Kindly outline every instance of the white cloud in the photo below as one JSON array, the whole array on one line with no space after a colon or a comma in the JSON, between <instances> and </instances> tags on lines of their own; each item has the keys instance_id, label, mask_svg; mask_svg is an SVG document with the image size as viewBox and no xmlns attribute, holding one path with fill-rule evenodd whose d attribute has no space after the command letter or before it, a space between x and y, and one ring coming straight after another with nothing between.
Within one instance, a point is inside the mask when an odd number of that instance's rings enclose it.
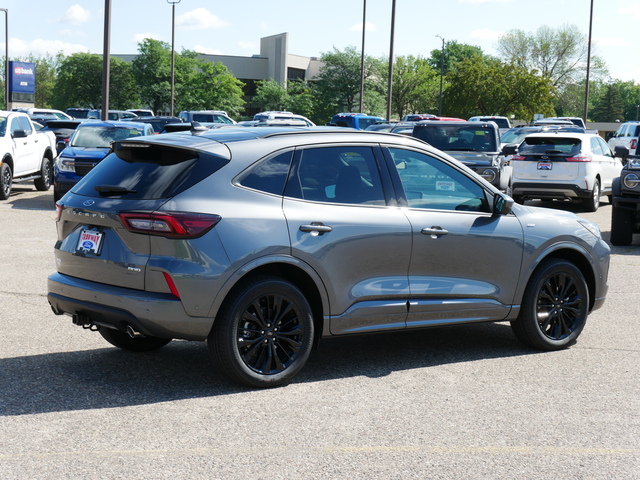
<instances>
[{"instance_id":1,"label":"white cloud","mask_svg":"<svg viewBox=\"0 0 640 480\"><path fill-rule=\"evenodd\" d=\"M377 26L374 24L370 22L365 22L365 31L368 32L373 32L377 31ZM355 24L350 28L351 31L362 32L362 22Z\"/></svg>"},{"instance_id":2,"label":"white cloud","mask_svg":"<svg viewBox=\"0 0 640 480\"><path fill-rule=\"evenodd\" d=\"M254 50L258 49L259 45L257 42L243 41L239 41L238 44L239 47L246 50Z\"/></svg>"},{"instance_id":3,"label":"white cloud","mask_svg":"<svg viewBox=\"0 0 640 480\"><path fill-rule=\"evenodd\" d=\"M132 41L138 44L144 41L145 39L162 40L162 38L160 35L153 33L143 33L139 34L134 34Z\"/></svg>"},{"instance_id":4,"label":"white cloud","mask_svg":"<svg viewBox=\"0 0 640 480\"><path fill-rule=\"evenodd\" d=\"M61 23L70 23L73 25L80 25L86 23L90 21L92 17L89 11L76 4L67 9L63 16L57 20Z\"/></svg>"},{"instance_id":5,"label":"white cloud","mask_svg":"<svg viewBox=\"0 0 640 480\"><path fill-rule=\"evenodd\" d=\"M624 7L619 9L619 12L623 14L629 14L635 18L640 20L640 2L637 2L628 7Z\"/></svg>"},{"instance_id":6,"label":"white cloud","mask_svg":"<svg viewBox=\"0 0 640 480\"><path fill-rule=\"evenodd\" d=\"M506 32L500 31L496 31L488 29L478 29L471 32L470 37L474 39L487 40L497 40L501 36Z\"/></svg>"},{"instance_id":7,"label":"white cloud","mask_svg":"<svg viewBox=\"0 0 640 480\"><path fill-rule=\"evenodd\" d=\"M628 41L621 37L610 37L594 36L592 41L600 47L625 47L630 45Z\"/></svg>"},{"instance_id":8,"label":"white cloud","mask_svg":"<svg viewBox=\"0 0 640 480\"><path fill-rule=\"evenodd\" d=\"M222 51L215 49L210 48L199 45L195 45L193 49L195 52L208 55L223 55Z\"/></svg>"},{"instance_id":9,"label":"white cloud","mask_svg":"<svg viewBox=\"0 0 640 480\"><path fill-rule=\"evenodd\" d=\"M17 38L12 38L9 42L10 57L16 57L27 56L31 54L35 56L54 55L61 51L65 55L70 55L74 53L85 52L89 52L89 48L85 45L69 43L56 40L45 40L39 38L28 42Z\"/></svg>"},{"instance_id":10,"label":"white cloud","mask_svg":"<svg viewBox=\"0 0 640 480\"><path fill-rule=\"evenodd\" d=\"M227 22L223 21L213 14L204 8L198 8L178 16L175 23L179 27L183 29L191 30L210 29L208 28L216 29L225 27L231 25Z\"/></svg>"}]
</instances>

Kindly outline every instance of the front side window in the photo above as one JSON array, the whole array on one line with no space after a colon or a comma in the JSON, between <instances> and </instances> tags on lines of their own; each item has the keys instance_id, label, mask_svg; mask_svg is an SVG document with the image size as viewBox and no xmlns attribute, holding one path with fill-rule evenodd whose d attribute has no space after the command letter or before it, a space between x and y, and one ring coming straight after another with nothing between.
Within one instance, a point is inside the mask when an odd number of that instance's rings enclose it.
<instances>
[{"instance_id":1,"label":"front side window","mask_svg":"<svg viewBox=\"0 0 640 480\"><path fill-rule=\"evenodd\" d=\"M420 152L395 148L388 148L392 157L403 186L409 207L442 210L467 211L488 212L488 205L484 189L465 174L439 159Z\"/></svg>"},{"instance_id":2,"label":"front side window","mask_svg":"<svg viewBox=\"0 0 640 480\"><path fill-rule=\"evenodd\" d=\"M339 147L312 148L303 149L298 152L295 167L292 171L286 188L285 195L306 200L334 203L364 205L386 205L385 197L377 164L372 148L357 146L343 146Z\"/></svg>"}]
</instances>

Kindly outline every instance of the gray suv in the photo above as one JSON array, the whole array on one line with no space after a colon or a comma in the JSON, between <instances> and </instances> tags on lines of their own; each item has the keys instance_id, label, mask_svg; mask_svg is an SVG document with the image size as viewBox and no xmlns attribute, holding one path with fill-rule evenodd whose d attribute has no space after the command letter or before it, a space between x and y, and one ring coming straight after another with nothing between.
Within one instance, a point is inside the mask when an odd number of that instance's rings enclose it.
<instances>
[{"instance_id":1,"label":"gray suv","mask_svg":"<svg viewBox=\"0 0 640 480\"><path fill-rule=\"evenodd\" d=\"M74 324L97 331L112 345L131 351L155 350L175 339L206 341L218 370L234 382L251 387L272 387L288 383L299 373L320 338L478 322L510 321L516 336L527 346L548 351L569 347L581 333L589 313L605 302L610 251L595 225L571 213L519 205L455 159L412 137L328 127L232 128L167 134L114 142L111 153L57 203L56 272L48 278L48 300L56 314L70 314Z\"/></svg>"}]
</instances>

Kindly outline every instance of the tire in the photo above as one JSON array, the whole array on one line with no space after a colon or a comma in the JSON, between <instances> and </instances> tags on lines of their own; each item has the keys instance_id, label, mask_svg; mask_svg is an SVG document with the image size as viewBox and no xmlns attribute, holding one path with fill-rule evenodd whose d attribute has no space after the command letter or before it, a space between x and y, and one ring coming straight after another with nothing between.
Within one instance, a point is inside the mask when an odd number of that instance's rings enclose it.
<instances>
[{"instance_id":1,"label":"tire","mask_svg":"<svg viewBox=\"0 0 640 480\"><path fill-rule=\"evenodd\" d=\"M595 212L598 210L600 202L600 195L601 193L599 180L596 179L591 194L588 198L583 198L583 204L585 211L590 212Z\"/></svg>"},{"instance_id":2,"label":"tire","mask_svg":"<svg viewBox=\"0 0 640 480\"><path fill-rule=\"evenodd\" d=\"M633 211L620 208L612 205L611 222L611 227L610 240L613 246L627 246L632 243L633 237L635 219L635 215Z\"/></svg>"},{"instance_id":3,"label":"tire","mask_svg":"<svg viewBox=\"0 0 640 480\"><path fill-rule=\"evenodd\" d=\"M254 388L278 387L289 383L303 367L311 352L314 334L313 316L308 302L300 290L290 283L277 277L259 276L247 281L234 290L226 300L217 317L208 339L208 344L214 363L221 373L230 380L241 385Z\"/></svg>"},{"instance_id":4,"label":"tire","mask_svg":"<svg viewBox=\"0 0 640 480\"><path fill-rule=\"evenodd\" d=\"M39 191L48 191L52 183L53 168L51 160L45 156L43 157L40 171L40 177L34 180L34 184L35 188Z\"/></svg>"},{"instance_id":5,"label":"tire","mask_svg":"<svg viewBox=\"0 0 640 480\"><path fill-rule=\"evenodd\" d=\"M0 168L0 200L4 200L8 199L11 193L12 185L12 172L11 168L8 164L3 162Z\"/></svg>"},{"instance_id":6,"label":"tire","mask_svg":"<svg viewBox=\"0 0 640 480\"><path fill-rule=\"evenodd\" d=\"M138 352L151 351L159 349L169 343L172 339L142 336L133 338L126 333L121 331L104 327L99 328L99 332L106 341L115 346L124 350Z\"/></svg>"},{"instance_id":7,"label":"tire","mask_svg":"<svg viewBox=\"0 0 640 480\"><path fill-rule=\"evenodd\" d=\"M514 333L521 342L530 347L541 350L560 350L575 342L585 325L589 310L589 295L587 285L582 272L572 263L561 259L551 258L543 261L534 272L527 285L524 295L519 316L511 325Z\"/></svg>"}]
</instances>

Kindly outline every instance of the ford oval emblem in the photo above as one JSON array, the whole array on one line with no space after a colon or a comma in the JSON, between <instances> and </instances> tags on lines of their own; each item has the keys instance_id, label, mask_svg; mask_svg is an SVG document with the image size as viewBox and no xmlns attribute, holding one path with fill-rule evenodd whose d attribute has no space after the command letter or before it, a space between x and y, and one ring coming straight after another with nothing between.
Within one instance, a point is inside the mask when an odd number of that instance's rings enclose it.
<instances>
[{"instance_id":1,"label":"ford oval emblem","mask_svg":"<svg viewBox=\"0 0 640 480\"><path fill-rule=\"evenodd\" d=\"M96 202L93 200L87 200L83 202L83 205L88 207L89 206L93 205Z\"/></svg>"}]
</instances>

